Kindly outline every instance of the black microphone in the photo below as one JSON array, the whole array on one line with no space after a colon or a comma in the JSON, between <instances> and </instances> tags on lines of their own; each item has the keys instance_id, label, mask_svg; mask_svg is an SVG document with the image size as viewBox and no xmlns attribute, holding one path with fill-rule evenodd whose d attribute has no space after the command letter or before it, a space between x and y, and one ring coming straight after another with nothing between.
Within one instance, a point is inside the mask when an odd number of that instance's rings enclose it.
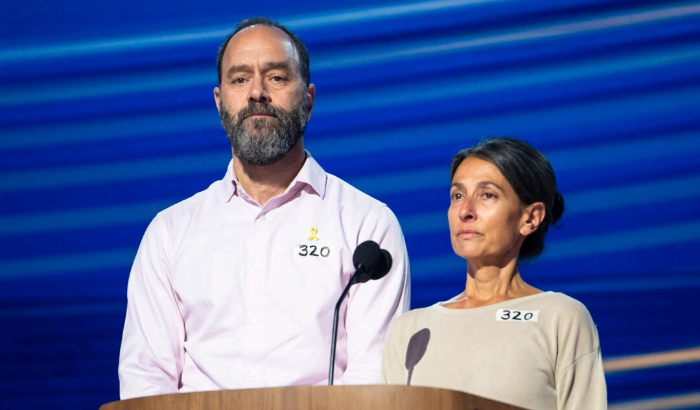
<instances>
[{"instance_id":1,"label":"black microphone","mask_svg":"<svg viewBox=\"0 0 700 410\"><path fill-rule=\"evenodd\" d=\"M364 283L370 280L375 280L384 277L390 270L392 263L392 259L389 252L380 248L376 242L369 240L359 244L353 254L353 264L356 270L355 274L351 278L342 293L335 306L333 324L331 346L329 377L328 385L333 385L337 332L339 309L351 286L356 283Z\"/></svg>"},{"instance_id":2,"label":"black microphone","mask_svg":"<svg viewBox=\"0 0 700 410\"><path fill-rule=\"evenodd\" d=\"M370 240L362 243L357 247L353 255L353 263L356 269L356 273L352 278L356 280L352 283L364 283L370 280L374 280L379 279L386 275L390 269L392 264L392 259L389 252L380 248L376 242Z\"/></svg>"}]
</instances>

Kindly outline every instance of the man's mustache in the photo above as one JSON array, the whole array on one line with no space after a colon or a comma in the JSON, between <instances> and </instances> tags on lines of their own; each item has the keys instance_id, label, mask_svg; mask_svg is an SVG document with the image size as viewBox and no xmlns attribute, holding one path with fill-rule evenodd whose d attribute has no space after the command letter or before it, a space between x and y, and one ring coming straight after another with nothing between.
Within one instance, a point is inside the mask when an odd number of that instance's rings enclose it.
<instances>
[{"instance_id":1,"label":"man's mustache","mask_svg":"<svg viewBox=\"0 0 700 410\"><path fill-rule=\"evenodd\" d=\"M265 103L254 102L250 102L248 105L240 110L237 115L237 123L240 124L248 117L254 115L265 115L272 116L276 118L285 113L283 109L275 107L269 104Z\"/></svg>"}]
</instances>

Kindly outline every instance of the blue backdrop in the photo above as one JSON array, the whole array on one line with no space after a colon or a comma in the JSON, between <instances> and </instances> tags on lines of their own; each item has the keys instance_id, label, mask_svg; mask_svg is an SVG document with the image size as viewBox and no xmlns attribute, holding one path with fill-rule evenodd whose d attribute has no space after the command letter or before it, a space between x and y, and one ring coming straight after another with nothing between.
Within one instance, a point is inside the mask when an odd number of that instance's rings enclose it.
<instances>
[{"instance_id":1,"label":"blue backdrop","mask_svg":"<svg viewBox=\"0 0 700 410\"><path fill-rule=\"evenodd\" d=\"M568 206L560 229L551 231L543 257L522 267L524 278L539 288L565 292L587 304L598 326L606 365L611 409L700 408L700 159L700 2L567 0L549 1L450 0L418 2L351 0L292 2L149 2L129 0L43 2L2 0L0 11L0 377L0 408L92 409L118 398L117 359L126 304L125 292L129 269L145 227L158 211L197 192L223 176L231 151L220 125L211 93L216 81L215 57L219 45L240 18L263 14L285 23L307 43L318 97L306 137L307 148L326 169L388 204L397 214L405 234L412 265L413 307L422 307L458 294L465 284L465 262L452 254L447 228L450 156L486 135L525 138L550 157Z\"/></svg>"}]
</instances>

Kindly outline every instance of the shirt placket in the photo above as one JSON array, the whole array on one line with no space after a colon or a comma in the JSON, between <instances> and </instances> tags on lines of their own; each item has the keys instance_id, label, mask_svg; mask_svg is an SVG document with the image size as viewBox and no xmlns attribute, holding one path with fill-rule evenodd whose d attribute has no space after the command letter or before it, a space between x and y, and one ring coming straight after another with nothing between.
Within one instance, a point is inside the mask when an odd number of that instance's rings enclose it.
<instances>
[{"instance_id":1,"label":"shirt placket","mask_svg":"<svg viewBox=\"0 0 700 410\"><path fill-rule=\"evenodd\" d=\"M264 329L266 325L263 315L265 300L265 284L266 270L269 269L267 256L269 252L268 241L267 217L263 208L257 208L257 213L252 221L248 239L246 263L247 281L245 296L246 300L246 348L244 372L244 384L251 386L260 386L263 375L263 362L264 358L259 355L265 351Z\"/></svg>"}]
</instances>

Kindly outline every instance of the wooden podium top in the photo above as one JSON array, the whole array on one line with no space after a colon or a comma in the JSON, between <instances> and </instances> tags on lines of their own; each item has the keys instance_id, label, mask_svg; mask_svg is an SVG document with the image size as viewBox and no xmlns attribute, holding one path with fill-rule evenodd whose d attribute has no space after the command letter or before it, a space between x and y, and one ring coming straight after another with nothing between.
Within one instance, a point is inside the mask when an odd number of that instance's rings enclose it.
<instances>
[{"instance_id":1,"label":"wooden podium top","mask_svg":"<svg viewBox=\"0 0 700 410\"><path fill-rule=\"evenodd\" d=\"M421 410L525 410L518 407L457 391L427 387L407 386L368 385L364 386L303 386L179 393L138 398L112 402L101 406L100 410L240 410L246 409L267 410L378 410L396 409Z\"/></svg>"}]
</instances>

